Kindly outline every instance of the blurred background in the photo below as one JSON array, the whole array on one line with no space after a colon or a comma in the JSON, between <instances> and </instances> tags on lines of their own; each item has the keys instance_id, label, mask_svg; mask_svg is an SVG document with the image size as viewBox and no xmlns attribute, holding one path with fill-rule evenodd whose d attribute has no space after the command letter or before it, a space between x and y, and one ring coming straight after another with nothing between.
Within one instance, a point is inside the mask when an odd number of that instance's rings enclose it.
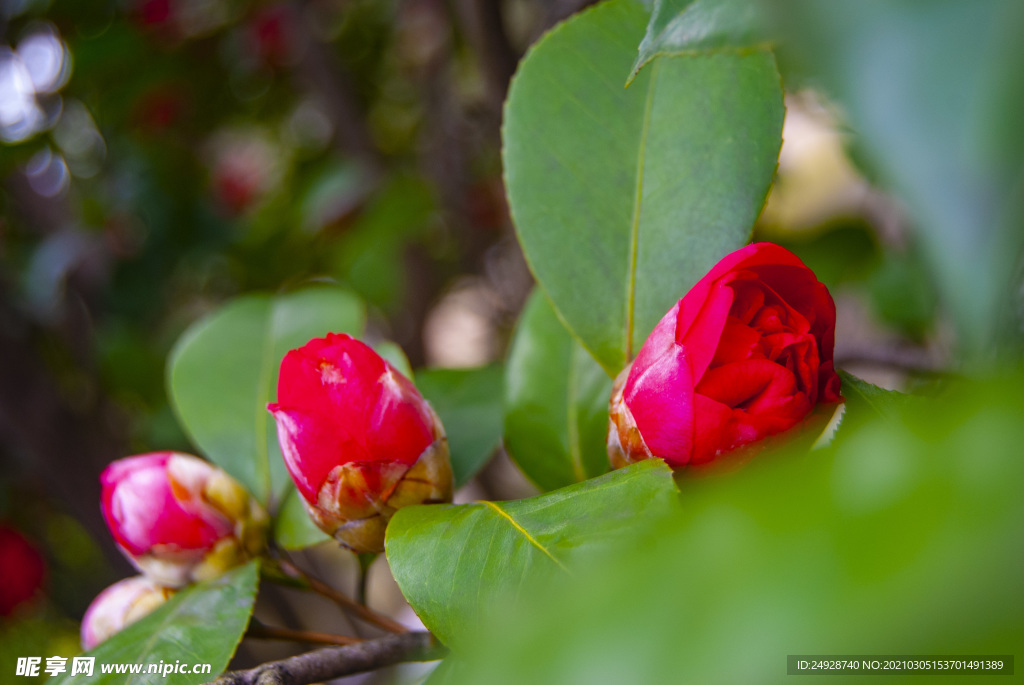
<instances>
[{"instance_id":1,"label":"blurred background","mask_svg":"<svg viewBox=\"0 0 1024 685\"><path fill-rule=\"evenodd\" d=\"M77 654L77 622L95 594L132 570L114 548L100 516L98 474L113 458L160 449L192 450L168 405L163 365L171 346L187 325L239 293L283 291L316 280L336 281L358 293L369 305L371 335L400 343L413 367L474 367L501 359L532 281L517 245L504 199L500 154L501 107L519 57L547 28L589 3L585 0L318 0L284 3L225 0L0 0L0 575L0 649L15 655ZM790 93L777 181L755 234L796 250L832 290L838 304L837 365L887 388L907 388L948 367L954 338L900 204L876 188L850 152L842 114L817 92L800 89ZM461 498L510 498L531 494L532 487L499 455ZM329 550L307 561L322 574L352 583L355 561ZM383 567L371 580L371 602L402 616L401 598ZM306 621L302 599L286 592L268 599L267 614ZM282 656L288 648L247 642L239 656L242 664ZM320 629L350 630L346 626L314 621Z\"/></svg>"}]
</instances>

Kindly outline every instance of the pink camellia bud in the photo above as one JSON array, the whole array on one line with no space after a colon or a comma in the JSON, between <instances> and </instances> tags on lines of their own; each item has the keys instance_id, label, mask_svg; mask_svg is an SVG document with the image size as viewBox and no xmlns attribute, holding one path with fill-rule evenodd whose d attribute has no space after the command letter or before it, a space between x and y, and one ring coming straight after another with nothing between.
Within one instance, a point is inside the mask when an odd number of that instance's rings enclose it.
<instances>
[{"instance_id":1,"label":"pink camellia bud","mask_svg":"<svg viewBox=\"0 0 1024 685\"><path fill-rule=\"evenodd\" d=\"M108 587L95 598L87 610L81 625L81 642L84 650L90 650L116 633L150 613L174 594L174 590L161 585L146 576L138 576L122 580Z\"/></svg>"},{"instance_id":2,"label":"pink camellia bud","mask_svg":"<svg viewBox=\"0 0 1024 685\"><path fill-rule=\"evenodd\" d=\"M18 608L31 602L41 591L47 575L46 564L42 555L32 543L16 529L6 524L0 524L0 568L3 580L0 584L0 617L11 615Z\"/></svg>"},{"instance_id":3,"label":"pink camellia bud","mask_svg":"<svg viewBox=\"0 0 1024 685\"><path fill-rule=\"evenodd\" d=\"M790 429L805 420L817 402L840 402L840 380L833 369L835 306L827 289L797 257L778 245L758 242L727 255L667 313L649 336L632 365L625 368L616 381L611 399L608 450L613 466L618 467L654 456L675 467L706 464L726 453Z\"/></svg>"},{"instance_id":4,"label":"pink camellia bud","mask_svg":"<svg viewBox=\"0 0 1024 685\"><path fill-rule=\"evenodd\" d=\"M114 462L101 474L103 515L118 545L137 568L157 582L170 587L180 587L189 583L217 576L259 554L265 546L266 513L238 482L222 470L194 456L171 452L158 452L125 458Z\"/></svg>"},{"instance_id":5,"label":"pink camellia bud","mask_svg":"<svg viewBox=\"0 0 1024 685\"><path fill-rule=\"evenodd\" d=\"M410 381L366 345L345 334L329 334L288 353L282 361L278 385L278 403L267 406L277 421L278 435L286 465L313 521L323 530L356 552L382 552L386 523L398 508L413 504L451 501L453 480L446 437L437 416Z\"/></svg>"}]
</instances>

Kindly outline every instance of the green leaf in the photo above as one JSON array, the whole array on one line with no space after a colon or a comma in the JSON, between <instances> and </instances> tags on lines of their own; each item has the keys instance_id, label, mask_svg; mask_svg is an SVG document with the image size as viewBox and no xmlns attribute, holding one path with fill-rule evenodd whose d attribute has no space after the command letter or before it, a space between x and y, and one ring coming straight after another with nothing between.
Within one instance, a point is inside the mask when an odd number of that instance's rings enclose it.
<instances>
[{"instance_id":1,"label":"green leaf","mask_svg":"<svg viewBox=\"0 0 1024 685\"><path fill-rule=\"evenodd\" d=\"M726 49L739 49L752 47L762 40L761 23L758 4L751 0L655 0L653 11L630 77L630 83L645 65L660 56L689 55Z\"/></svg>"},{"instance_id":2,"label":"green leaf","mask_svg":"<svg viewBox=\"0 0 1024 685\"><path fill-rule=\"evenodd\" d=\"M499 364L470 369L423 369L416 375L416 385L440 418L447 434L456 487L460 487L470 480L488 460L500 443L502 428L502 399L503 369Z\"/></svg>"},{"instance_id":3,"label":"green leaf","mask_svg":"<svg viewBox=\"0 0 1024 685\"><path fill-rule=\"evenodd\" d=\"M70 675L70 671L49 682L53 684L98 685L109 683L120 685L166 684L187 685L209 682L226 668L247 626L254 605L258 581L259 562L254 560L215 579L197 584L180 592L150 614L85 654L96 658L93 676ZM179 664L211 664L211 672L203 674L182 673L169 676L154 672L135 675L101 673L101 664L142 664L144 669L150 665Z\"/></svg>"},{"instance_id":4,"label":"green leaf","mask_svg":"<svg viewBox=\"0 0 1024 685\"><path fill-rule=\"evenodd\" d=\"M283 548L291 550L301 549L332 539L322 531L313 523L304 507L299 494L294 487L289 487L281 502L274 524L274 538Z\"/></svg>"},{"instance_id":5,"label":"green leaf","mask_svg":"<svg viewBox=\"0 0 1024 685\"><path fill-rule=\"evenodd\" d=\"M856 408L866 408L876 415L881 417L894 418L896 414L906 403L911 396L901 392L884 389L862 380L844 371L838 371L841 381L841 392L848 402Z\"/></svg>"},{"instance_id":6,"label":"green leaf","mask_svg":"<svg viewBox=\"0 0 1024 685\"><path fill-rule=\"evenodd\" d=\"M608 409L612 380L584 349L572 337L558 319L548 300L540 289L536 289L524 309L509 352L506 374L504 435L506 450L524 473L541 489L551 490L605 473L609 468L606 446L608 426Z\"/></svg>"},{"instance_id":7,"label":"green leaf","mask_svg":"<svg viewBox=\"0 0 1024 685\"><path fill-rule=\"evenodd\" d=\"M240 480L265 505L280 493L288 478L277 440L275 425L265 406L275 398L279 365L286 352L328 332L361 334L366 316L361 301L346 291L330 287L317 287L282 295L252 295L239 298L190 327L178 341L168 360L168 382L173 406L188 435L205 456Z\"/></svg>"},{"instance_id":8,"label":"green leaf","mask_svg":"<svg viewBox=\"0 0 1024 685\"><path fill-rule=\"evenodd\" d=\"M476 629L477 621L497 599L514 596L530 583L575 573L579 561L615 545L637 528L678 509L677 492L669 469L661 460L649 460L598 478L532 498L509 502L478 502L473 504L416 506L400 509L387 527L386 548L388 562L401 590L425 625L447 645L453 648Z\"/></svg>"},{"instance_id":9,"label":"green leaf","mask_svg":"<svg viewBox=\"0 0 1024 685\"><path fill-rule=\"evenodd\" d=\"M568 327L612 377L624 366L667 310L725 254L744 245L769 189L779 152L784 111L781 84L770 52L662 58L640 73L629 89L622 89L648 18L642 6L628 0L612 0L582 13L553 29L528 52L513 80L505 108L503 154L509 202L519 238L532 271Z\"/></svg>"}]
</instances>

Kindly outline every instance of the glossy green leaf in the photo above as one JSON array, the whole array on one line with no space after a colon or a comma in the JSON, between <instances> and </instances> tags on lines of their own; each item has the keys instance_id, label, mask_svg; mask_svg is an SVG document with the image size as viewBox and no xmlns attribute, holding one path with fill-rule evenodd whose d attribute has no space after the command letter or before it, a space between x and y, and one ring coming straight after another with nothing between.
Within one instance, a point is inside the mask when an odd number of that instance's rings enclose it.
<instances>
[{"instance_id":1,"label":"glossy green leaf","mask_svg":"<svg viewBox=\"0 0 1024 685\"><path fill-rule=\"evenodd\" d=\"M500 443L502 427L502 400L503 370L500 364L470 369L422 369L416 376L416 385L441 419L447 435L456 487L461 487L473 477L492 455Z\"/></svg>"},{"instance_id":2,"label":"glossy green leaf","mask_svg":"<svg viewBox=\"0 0 1024 685\"><path fill-rule=\"evenodd\" d=\"M647 31L639 47L639 54L634 64L630 80L649 62L660 56L689 55L720 50L749 48L763 40L759 5L753 0L655 0Z\"/></svg>"},{"instance_id":3,"label":"glossy green leaf","mask_svg":"<svg viewBox=\"0 0 1024 685\"><path fill-rule=\"evenodd\" d=\"M387 528L386 548L389 565L401 590L425 625L449 647L454 647L476 629L477 621L500 599L512 597L533 581L574 574L585 559L622 542L640 526L650 525L660 517L678 510L677 492L669 468L659 460L649 460L598 478L535 497L511 502L478 502L473 504L416 506L399 510Z\"/></svg>"},{"instance_id":4,"label":"glossy green leaf","mask_svg":"<svg viewBox=\"0 0 1024 685\"><path fill-rule=\"evenodd\" d=\"M239 298L190 327L179 340L168 360L168 384L174 408L188 435L205 456L236 477L264 503L279 495L288 478L277 441L275 425L265 406L276 398L277 373L285 353L331 331L361 335L365 317L363 306L355 296L338 288L318 287L281 295L255 295Z\"/></svg>"},{"instance_id":5,"label":"glossy green leaf","mask_svg":"<svg viewBox=\"0 0 1024 685\"><path fill-rule=\"evenodd\" d=\"M1008 382L961 385L942 402L924 399L928 408L895 422L876 417L822 452L761 455L738 473L680 481L683 516L637 531L638 547L595 563L570 586L524 595L495 609L494 615L477 626L477 640L459 650L462 667L451 679L460 685L664 683L792 683L786 672L786 654L1012 654L1024 640L1024 554L1021 443L1024 437L1019 373ZM907 682L908 678L879 672L870 682Z\"/></svg>"},{"instance_id":6,"label":"glossy green leaf","mask_svg":"<svg viewBox=\"0 0 1024 685\"><path fill-rule=\"evenodd\" d=\"M49 682L55 685L152 685L161 684L189 685L209 682L226 668L248 624L254 605L259 576L259 561L253 561L210 581L199 583L180 592L150 614L85 654L96 659L92 676L70 675L70 671ZM144 670L150 666L175 665L180 663L192 667L198 664L210 664L210 671L205 673L180 673L104 674L100 666L110 664L140 664Z\"/></svg>"},{"instance_id":7,"label":"glossy green leaf","mask_svg":"<svg viewBox=\"0 0 1024 685\"><path fill-rule=\"evenodd\" d=\"M504 433L506 451L529 478L542 489L551 490L605 473L609 468L606 446L608 423L608 409L612 380L561 324L543 292L536 289L524 309L509 352L506 372Z\"/></svg>"},{"instance_id":8,"label":"glossy green leaf","mask_svg":"<svg viewBox=\"0 0 1024 685\"><path fill-rule=\"evenodd\" d=\"M281 502L274 523L274 538L279 545L288 550L301 549L332 539L328 535L319 529L310 518L304 507L299 494L294 487L289 487Z\"/></svg>"},{"instance_id":9,"label":"glossy green leaf","mask_svg":"<svg viewBox=\"0 0 1024 685\"><path fill-rule=\"evenodd\" d=\"M608 372L614 376L637 350L662 315L723 255L745 244L763 204L776 166L784 111L781 86L772 55L767 52L662 58L640 73L628 89L622 88L648 20L642 6L629 0L612 0L581 13L552 30L529 51L513 80L506 104L503 135L506 187L518 236L532 271L567 326Z\"/></svg>"}]
</instances>

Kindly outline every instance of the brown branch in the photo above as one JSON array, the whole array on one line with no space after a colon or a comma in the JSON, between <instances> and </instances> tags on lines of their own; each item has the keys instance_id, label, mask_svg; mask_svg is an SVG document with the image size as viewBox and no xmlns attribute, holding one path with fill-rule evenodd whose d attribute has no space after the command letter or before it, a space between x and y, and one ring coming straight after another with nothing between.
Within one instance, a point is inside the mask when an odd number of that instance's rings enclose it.
<instances>
[{"instance_id":1,"label":"brown branch","mask_svg":"<svg viewBox=\"0 0 1024 685\"><path fill-rule=\"evenodd\" d=\"M398 635L392 635L347 646L323 648L278 661L270 662L248 670L224 673L212 685L308 685L341 677L374 670L399 663L415 661L428 661L442 658L447 651L430 632L417 631Z\"/></svg>"},{"instance_id":2,"label":"brown branch","mask_svg":"<svg viewBox=\"0 0 1024 685\"><path fill-rule=\"evenodd\" d=\"M358 638L320 632L293 629L281 627L268 626L253 619L246 632L245 637L255 639L284 640L314 644L345 646L363 642Z\"/></svg>"},{"instance_id":3,"label":"brown branch","mask_svg":"<svg viewBox=\"0 0 1024 685\"><path fill-rule=\"evenodd\" d=\"M311 590L333 601L344 610L369 623L396 634L408 633L410 629L388 617L380 614L320 580L310 575L286 559L281 558L276 560L280 568L287 576L304 581Z\"/></svg>"}]
</instances>

